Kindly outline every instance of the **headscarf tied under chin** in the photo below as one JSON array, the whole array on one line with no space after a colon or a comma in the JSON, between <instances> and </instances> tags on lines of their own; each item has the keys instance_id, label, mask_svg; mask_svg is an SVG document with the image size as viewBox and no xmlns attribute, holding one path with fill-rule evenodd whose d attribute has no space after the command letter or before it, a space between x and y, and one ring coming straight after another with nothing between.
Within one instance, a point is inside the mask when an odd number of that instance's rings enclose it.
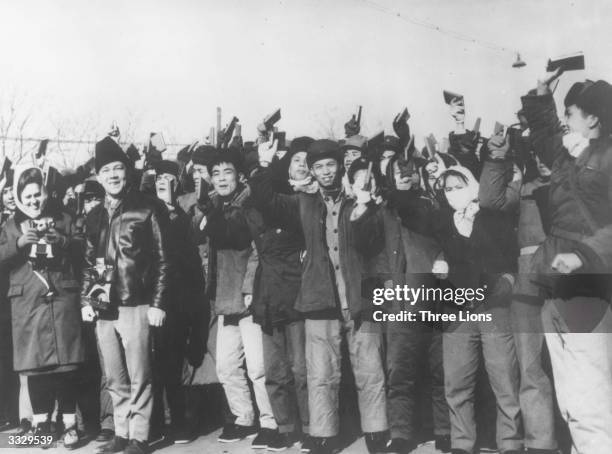
<instances>
[{"instance_id":1,"label":"headscarf tied under chin","mask_svg":"<svg viewBox=\"0 0 612 454\"><path fill-rule=\"evenodd\" d=\"M470 170L462 166L450 166L442 176L446 186L446 178L456 172L462 175L467 182L466 186L461 189L448 192L445 192L446 199L451 207L454 211L453 220L458 232L465 237L470 237L472 231L474 219L480 208L478 201L479 184Z\"/></svg>"},{"instance_id":2,"label":"headscarf tied under chin","mask_svg":"<svg viewBox=\"0 0 612 454\"><path fill-rule=\"evenodd\" d=\"M17 208L21 212L31 219L35 219L39 217L44 210L48 200L48 194L45 185L45 176L43 171L38 167L29 165L31 166L23 166L15 168L13 183L13 194ZM21 201L20 193L22 192L27 185L33 183L40 184L42 196L42 201L39 209L37 211L25 206Z\"/></svg>"}]
</instances>

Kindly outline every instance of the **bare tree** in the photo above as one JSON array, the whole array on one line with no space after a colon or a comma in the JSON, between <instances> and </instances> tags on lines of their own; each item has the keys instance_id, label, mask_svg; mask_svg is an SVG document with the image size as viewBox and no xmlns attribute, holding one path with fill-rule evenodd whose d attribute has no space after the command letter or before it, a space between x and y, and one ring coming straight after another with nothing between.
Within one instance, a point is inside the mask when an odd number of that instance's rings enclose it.
<instances>
[{"instance_id":1,"label":"bare tree","mask_svg":"<svg viewBox=\"0 0 612 454\"><path fill-rule=\"evenodd\" d=\"M0 128L1 154L2 158L7 155L7 142L13 142L19 146L12 147L13 154L18 153L20 158L23 152L24 132L31 118L32 107L29 102L27 94L18 92L14 89L5 93L0 96ZM13 159L17 158L13 155Z\"/></svg>"}]
</instances>

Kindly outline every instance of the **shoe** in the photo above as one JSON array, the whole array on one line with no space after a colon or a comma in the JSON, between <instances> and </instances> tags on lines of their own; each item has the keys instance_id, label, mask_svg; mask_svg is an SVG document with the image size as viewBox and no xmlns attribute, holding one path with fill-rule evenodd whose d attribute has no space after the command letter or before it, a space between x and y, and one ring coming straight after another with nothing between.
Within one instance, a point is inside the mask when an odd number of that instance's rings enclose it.
<instances>
[{"instance_id":1,"label":"shoe","mask_svg":"<svg viewBox=\"0 0 612 454\"><path fill-rule=\"evenodd\" d=\"M400 438L394 438L388 441L388 442L381 452L392 454L408 454L418 447L415 442L406 439Z\"/></svg>"},{"instance_id":2,"label":"shoe","mask_svg":"<svg viewBox=\"0 0 612 454\"><path fill-rule=\"evenodd\" d=\"M449 453L451 450L451 440L450 435L436 435L435 438L435 449L440 451L443 453Z\"/></svg>"},{"instance_id":3,"label":"shoe","mask_svg":"<svg viewBox=\"0 0 612 454\"><path fill-rule=\"evenodd\" d=\"M311 437L312 443L312 447L309 454L336 454L339 450L333 438L325 437Z\"/></svg>"},{"instance_id":4,"label":"shoe","mask_svg":"<svg viewBox=\"0 0 612 454\"><path fill-rule=\"evenodd\" d=\"M72 428L65 431L62 437L63 442L65 449L72 450L78 447L80 440L80 438L76 428Z\"/></svg>"},{"instance_id":5,"label":"shoe","mask_svg":"<svg viewBox=\"0 0 612 454\"><path fill-rule=\"evenodd\" d=\"M126 448L128 444L128 439L115 435L110 441L102 445L95 450L95 454L112 454L116 453L121 452Z\"/></svg>"},{"instance_id":6,"label":"shoe","mask_svg":"<svg viewBox=\"0 0 612 454\"><path fill-rule=\"evenodd\" d=\"M194 441L197 437L196 433L192 429L181 428L183 429L178 429L174 432L173 436L173 440L174 444L186 444Z\"/></svg>"},{"instance_id":7,"label":"shoe","mask_svg":"<svg viewBox=\"0 0 612 454\"><path fill-rule=\"evenodd\" d=\"M115 436L115 432L113 430L109 429L101 429L97 436L96 435L95 441L100 442L107 442L111 440Z\"/></svg>"},{"instance_id":8,"label":"shoe","mask_svg":"<svg viewBox=\"0 0 612 454\"><path fill-rule=\"evenodd\" d=\"M7 431L14 429L20 426L19 425L16 421L3 420L0 424L0 432Z\"/></svg>"},{"instance_id":9,"label":"shoe","mask_svg":"<svg viewBox=\"0 0 612 454\"><path fill-rule=\"evenodd\" d=\"M150 447L150 445L154 445L161 442L165 439L165 437L164 433L160 430L156 430L150 434L148 441L147 439L147 443Z\"/></svg>"},{"instance_id":10,"label":"shoe","mask_svg":"<svg viewBox=\"0 0 612 454\"><path fill-rule=\"evenodd\" d=\"M273 439L279 435L278 431L277 429L261 428L259 432L252 442L251 447L254 449L267 449L268 445Z\"/></svg>"},{"instance_id":11,"label":"shoe","mask_svg":"<svg viewBox=\"0 0 612 454\"><path fill-rule=\"evenodd\" d=\"M27 419L22 419L19 424L19 428L15 435L19 437L19 436L23 436L28 434L32 432L33 431L32 427L32 423Z\"/></svg>"},{"instance_id":12,"label":"shoe","mask_svg":"<svg viewBox=\"0 0 612 454\"><path fill-rule=\"evenodd\" d=\"M302 439L301 448L300 446L300 451L304 453L310 453L313 448L313 442L312 437L311 437L307 434L305 434Z\"/></svg>"},{"instance_id":13,"label":"shoe","mask_svg":"<svg viewBox=\"0 0 612 454\"><path fill-rule=\"evenodd\" d=\"M267 448L268 451L279 452L283 451L293 446L297 442L298 438L295 433L283 433L275 432L270 441L268 441Z\"/></svg>"},{"instance_id":14,"label":"shoe","mask_svg":"<svg viewBox=\"0 0 612 454\"><path fill-rule=\"evenodd\" d=\"M234 442L241 440L245 438L251 438L257 436L257 428L254 426L245 426L234 424L227 424L218 438L219 442L227 443Z\"/></svg>"},{"instance_id":15,"label":"shoe","mask_svg":"<svg viewBox=\"0 0 612 454\"><path fill-rule=\"evenodd\" d=\"M148 454L148 442L139 441L134 439L131 439L124 450L122 454Z\"/></svg>"},{"instance_id":16,"label":"shoe","mask_svg":"<svg viewBox=\"0 0 612 454\"><path fill-rule=\"evenodd\" d=\"M367 448L370 454L376 454L384 452L389 440L389 431L382 431L378 432L366 433L364 435Z\"/></svg>"},{"instance_id":17,"label":"shoe","mask_svg":"<svg viewBox=\"0 0 612 454\"><path fill-rule=\"evenodd\" d=\"M525 448L524 452L527 454L558 454L561 452L557 449L547 449L529 448Z\"/></svg>"}]
</instances>

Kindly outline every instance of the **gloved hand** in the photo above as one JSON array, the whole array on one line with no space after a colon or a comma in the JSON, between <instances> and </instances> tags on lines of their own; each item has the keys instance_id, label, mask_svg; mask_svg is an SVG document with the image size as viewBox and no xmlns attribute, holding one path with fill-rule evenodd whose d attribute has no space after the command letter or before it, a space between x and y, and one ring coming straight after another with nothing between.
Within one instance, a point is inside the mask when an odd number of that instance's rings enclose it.
<instances>
[{"instance_id":1,"label":"gloved hand","mask_svg":"<svg viewBox=\"0 0 612 454\"><path fill-rule=\"evenodd\" d=\"M351 136L359 134L360 130L360 126L357 122L356 116L353 114L351 119L344 125L346 138L347 137L351 137Z\"/></svg>"},{"instance_id":2,"label":"gloved hand","mask_svg":"<svg viewBox=\"0 0 612 454\"><path fill-rule=\"evenodd\" d=\"M401 112L396 115L393 121L393 129L396 134L400 140L400 143L403 145L407 144L410 140L410 129L407 120L401 122L399 121L402 114Z\"/></svg>"}]
</instances>

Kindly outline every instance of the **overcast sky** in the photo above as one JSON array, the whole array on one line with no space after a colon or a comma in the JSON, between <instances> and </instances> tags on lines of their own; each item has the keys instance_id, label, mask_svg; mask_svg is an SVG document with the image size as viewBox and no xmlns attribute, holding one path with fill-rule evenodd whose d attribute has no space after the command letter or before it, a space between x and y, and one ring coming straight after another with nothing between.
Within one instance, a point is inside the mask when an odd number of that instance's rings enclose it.
<instances>
[{"instance_id":1,"label":"overcast sky","mask_svg":"<svg viewBox=\"0 0 612 454\"><path fill-rule=\"evenodd\" d=\"M66 130L77 130L85 123L94 134L103 134L114 119L141 139L150 131L163 131L168 141L188 142L204 137L215 123L215 106L222 106L226 122L232 114L240 118L246 140L253 137L256 124L276 107L282 107L281 127L291 137L304 134L326 136L333 120L337 137L343 134L342 126L361 103L364 107L363 132L370 135L383 128L390 132L392 116L407 105L418 144L432 131L438 138L452 127L441 93L443 88L465 94L469 127L477 116L483 117L482 130L488 134L496 120L510 123L519 105L519 95L533 86L537 77L543 74L547 57L584 50L588 71L565 76L558 90L559 100L573 80L582 77L612 79L612 40L610 36L612 2L570 0L446 0L414 1L372 0L377 4L406 16L520 51L528 66L521 69L510 68L515 55L453 38L379 11L369 0L217 1L188 0L20 1L1 0L0 39L3 51L0 81L0 109L6 109L8 95L18 94L31 109L30 134L52 136L58 124Z\"/></svg>"}]
</instances>

